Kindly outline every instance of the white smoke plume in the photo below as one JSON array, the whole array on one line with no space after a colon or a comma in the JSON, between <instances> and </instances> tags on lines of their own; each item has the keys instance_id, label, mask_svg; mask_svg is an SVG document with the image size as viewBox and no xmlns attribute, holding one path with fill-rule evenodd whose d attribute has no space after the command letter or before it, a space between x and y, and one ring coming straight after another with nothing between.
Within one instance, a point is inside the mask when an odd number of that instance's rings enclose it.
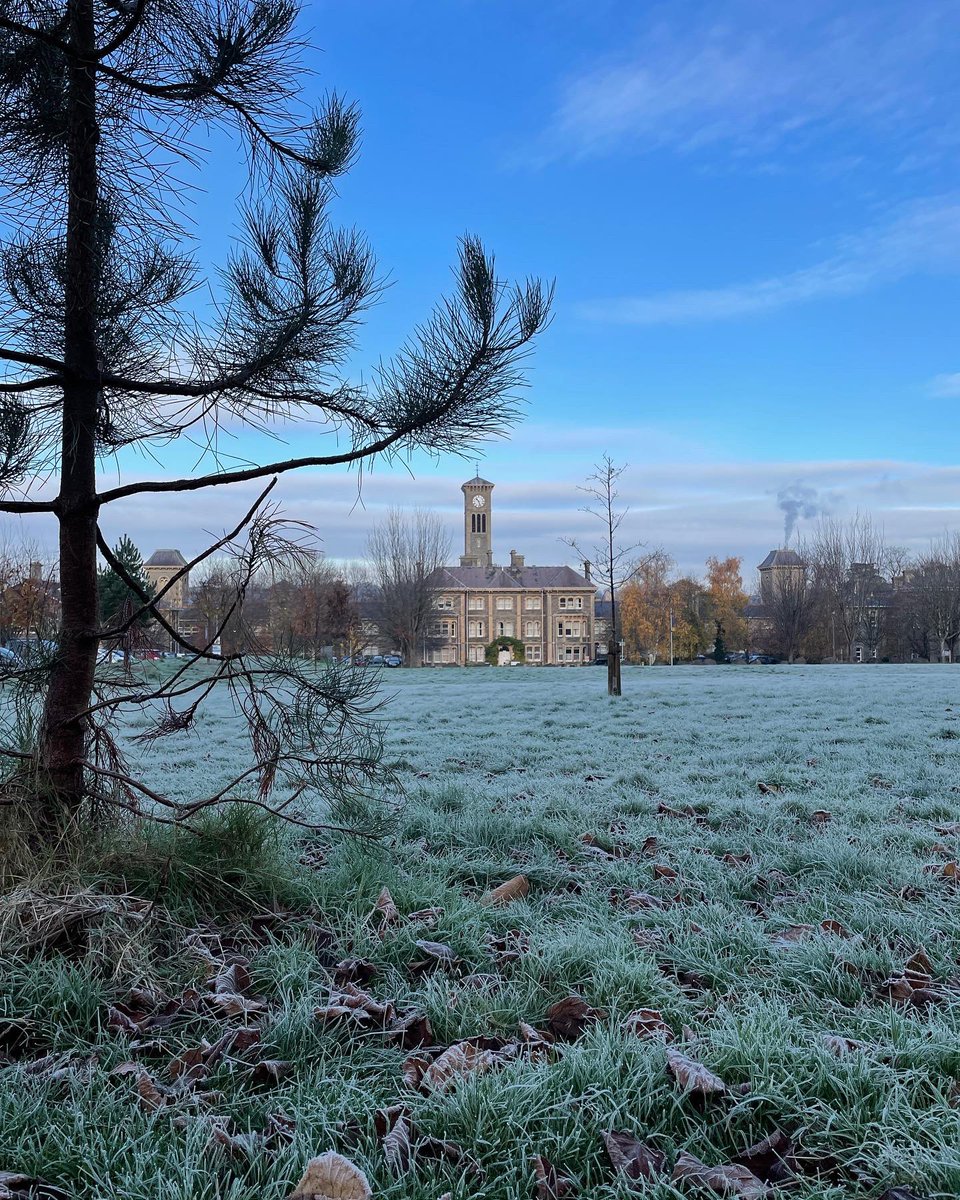
<instances>
[{"instance_id":1,"label":"white smoke plume","mask_svg":"<svg viewBox=\"0 0 960 1200\"><path fill-rule=\"evenodd\" d=\"M812 519L822 515L829 515L836 498L832 495L821 495L816 488L799 481L780 490L777 495L778 508L784 513L784 548L789 545L799 519Z\"/></svg>"}]
</instances>

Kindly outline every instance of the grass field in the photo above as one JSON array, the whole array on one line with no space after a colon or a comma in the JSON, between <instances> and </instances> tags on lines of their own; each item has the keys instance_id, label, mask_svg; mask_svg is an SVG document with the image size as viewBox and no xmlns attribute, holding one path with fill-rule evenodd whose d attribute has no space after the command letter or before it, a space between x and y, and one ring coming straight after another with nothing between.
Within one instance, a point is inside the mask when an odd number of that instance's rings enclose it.
<instances>
[{"instance_id":1,"label":"grass field","mask_svg":"<svg viewBox=\"0 0 960 1200\"><path fill-rule=\"evenodd\" d=\"M0 1171L23 1171L79 1197L279 1199L290 1193L310 1156L337 1149L365 1171L376 1195L389 1198L689 1196L882 1197L960 1196L960 922L955 861L960 857L960 674L947 667L626 669L622 699L608 699L602 669L389 671L387 754L404 786L396 822L381 843L279 832L243 813L221 820L202 841L174 845L165 832L109 849L64 922L40 882L4 902L0 964ZM237 717L224 707L196 733L156 746L142 762L147 782L184 797L235 766L242 749ZM487 890L522 874L530 891L500 907L482 901ZM473 1038L433 1067L442 1048Z\"/></svg>"}]
</instances>

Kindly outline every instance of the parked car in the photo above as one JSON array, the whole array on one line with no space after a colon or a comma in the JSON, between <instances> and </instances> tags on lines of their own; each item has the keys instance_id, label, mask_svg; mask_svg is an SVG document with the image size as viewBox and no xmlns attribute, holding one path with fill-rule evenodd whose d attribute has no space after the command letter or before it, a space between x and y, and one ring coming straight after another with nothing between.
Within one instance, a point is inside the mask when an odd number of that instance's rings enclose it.
<instances>
[{"instance_id":1,"label":"parked car","mask_svg":"<svg viewBox=\"0 0 960 1200\"><path fill-rule=\"evenodd\" d=\"M401 656L397 654L388 654L383 656L383 665L389 668L400 668L403 664L403 660Z\"/></svg>"}]
</instances>

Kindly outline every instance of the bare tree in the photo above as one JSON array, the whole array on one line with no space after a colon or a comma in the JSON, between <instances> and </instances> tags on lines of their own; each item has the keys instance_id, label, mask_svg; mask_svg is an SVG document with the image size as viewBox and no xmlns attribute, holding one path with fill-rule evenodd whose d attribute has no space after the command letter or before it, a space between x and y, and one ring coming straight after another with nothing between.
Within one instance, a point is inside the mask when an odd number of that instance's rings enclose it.
<instances>
[{"instance_id":1,"label":"bare tree","mask_svg":"<svg viewBox=\"0 0 960 1200\"><path fill-rule=\"evenodd\" d=\"M875 650L881 638L886 607L886 586L882 574L885 558L883 535L868 515L859 512L845 522L824 516L816 526L808 549L815 575L816 585L828 615L843 646L847 661L853 661L855 644L861 643L869 650Z\"/></svg>"},{"instance_id":2,"label":"bare tree","mask_svg":"<svg viewBox=\"0 0 960 1200\"><path fill-rule=\"evenodd\" d=\"M440 518L432 513L417 509L409 518L400 510L392 509L384 521L374 528L369 539L368 550L374 594L374 619L379 628L400 647L405 665L422 664L424 645L435 617L435 603L440 584L438 577L440 570L449 557L449 539Z\"/></svg>"},{"instance_id":3,"label":"bare tree","mask_svg":"<svg viewBox=\"0 0 960 1200\"><path fill-rule=\"evenodd\" d=\"M956 660L960 630L960 534L954 533L936 540L927 553L918 558L910 590L919 624L928 636L928 640L936 649L938 661Z\"/></svg>"},{"instance_id":4,"label":"bare tree","mask_svg":"<svg viewBox=\"0 0 960 1200\"><path fill-rule=\"evenodd\" d=\"M97 550L117 570L99 527L104 508L134 497L189 492L272 478L302 467L333 467L416 450L464 450L514 420L513 389L523 381L519 363L548 318L550 291L535 281L510 289L496 277L492 259L472 237L461 243L455 291L392 360L376 368L369 384L355 385L343 372L360 316L379 290L375 259L360 235L329 224L334 179L349 168L358 147L358 112L333 95L313 114L300 110L303 86L294 0L6 0L0 14L0 182L19 233L2 251L0 338L0 512L53 515L58 522L62 620L42 699L41 731L29 757L9 746L24 812L36 812L50 837L76 818L86 798L113 791L128 807L138 786L119 762L108 724L122 698L97 693ZM201 157L195 127L228 125L246 142L251 163L245 246L229 259L213 317L187 304L199 281L182 215L186 192L170 164ZM330 746L345 754L347 724L336 725L332 715L363 717L363 688L338 675L321 682L283 665L291 712L285 715L257 689L267 676L238 652L224 657L217 679L244 691L256 762L251 769L266 796L288 751L301 767L326 728ZM216 454L218 428L226 418L263 430L278 421L305 421L340 439L335 446L271 462L228 464ZM268 487L235 530L206 551L235 550L237 589L228 620L239 619L248 590L270 556L291 551L277 510L266 508ZM160 447L190 430L209 451L195 474L101 485L97 464L127 446ZM194 718L179 677L180 715L165 717L164 729ZM55 480L56 496L37 495L36 483L46 476ZM316 749L331 781L338 768L326 750ZM163 625L160 603L143 596L142 605ZM305 766L301 787L308 794L316 781Z\"/></svg>"},{"instance_id":5,"label":"bare tree","mask_svg":"<svg viewBox=\"0 0 960 1200\"><path fill-rule=\"evenodd\" d=\"M798 550L800 565L777 573L772 577L764 603L768 611L773 652L793 663L813 626L817 612L817 598L813 580L813 573L808 561L808 553L802 545Z\"/></svg>"},{"instance_id":6,"label":"bare tree","mask_svg":"<svg viewBox=\"0 0 960 1200\"><path fill-rule=\"evenodd\" d=\"M588 495L592 501L581 510L600 520L604 528L604 536L586 556L576 541L571 539L566 542L583 558L596 564L599 576L606 584L611 606L610 633L607 650L607 680L608 694L618 696L622 694L621 671L621 638L622 634L618 602L619 589L635 572L636 566L633 556L642 543L623 544L618 540L621 527L629 512L629 508L617 508L619 494L617 483L628 464L616 465L609 455L605 454L584 485L578 489Z\"/></svg>"}]
</instances>

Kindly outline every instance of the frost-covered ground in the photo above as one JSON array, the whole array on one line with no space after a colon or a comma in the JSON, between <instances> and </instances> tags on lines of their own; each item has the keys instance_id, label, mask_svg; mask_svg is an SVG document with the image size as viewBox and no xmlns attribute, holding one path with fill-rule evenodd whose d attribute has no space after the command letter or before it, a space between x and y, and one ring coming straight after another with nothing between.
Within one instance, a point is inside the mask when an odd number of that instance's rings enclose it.
<instances>
[{"instance_id":1,"label":"frost-covered ground","mask_svg":"<svg viewBox=\"0 0 960 1200\"><path fill-rule=\"evenodd\" d=\"M791 1184L773 1183L771 1197L874 1198L897 1186L893 1199L960 1196L960 913L952 864L960 853L960 672L951 667L627 669L622 699L607 698L603 669L498 669L387 672L388 755L407 791L402 817L386 843L292 840L262 846L262 874L230 866L230 886L266 889L293 912L307 907L331 933L333 946L319 954L294 920L253 951L253 991L268 1003L260 1024L263 1055L290 1064L280 1078L251 1087L242 1064L225 1063L205 1085L224 1096L203 1106L181 1096L157 1113L137 1108L128 1076L108 1073L132 1054L130 1040L105 1027L102 1015L141 974L170 993L207 969L177 948L110 973L91 960L8 970L0 982L0 1013L30 1010L41 1048L99 1050L98 1071L64 1086L16 1066L0 1072L0 1169L26 1169L86 1196L282 1198L311 1154L336 1148L365 1168L377 1196L434 1200L443 1193L506 1200L534 1197L533 1157L543 1154L590 1200L634 1193L657 1198L704 1195L692 1181L670 1181L670 1169L683 1151L720 1167L779 1130L796 1147ZM363 986L375 997L427 1016L436 1048L476 1035L514 1039L520 1020L543 1030L551 1004L573 994L604 1013L548 1058L527 1055L444 1089L417 1091L403 1081L404 1049L377 1027L318 1021L314 1011L330 1000L332 960L347 956L366 959L376 971ZM224 705L197 733L160 744L143 759L148 781L185 797L236 766L243 752L238 720ZM439 1163L422 1152L409 1169L391 1170L374 1117L376 1109L401 1103L418 1131L454 1143L467 1158ZM667 1070L664 1042L621 1029L623 1018L640 1008L658 1009L676 1048L723 1079L730 1090L711 1100L684 1093ZM229 1118L233 1131L258 1130L278 1110L297 1122L293 1143L247 1155L210 1147L211 1121ZM666 1175L629 1183L615 1175L601 1138L611 1130L632 1135L666 1155ZM161 1081L169 1056L222 1032L222 1021L165 1028L147 1064ZM502 909L480 903L484 890L520 873L529 880L529 894ZM435 970L417 970L420 938L448 945L459 961ZM368 915L384 885L398 907L399 921L377 932ZM427 907L440 910L431 926L407 919Z\"/></svg>"}]
</instances>

